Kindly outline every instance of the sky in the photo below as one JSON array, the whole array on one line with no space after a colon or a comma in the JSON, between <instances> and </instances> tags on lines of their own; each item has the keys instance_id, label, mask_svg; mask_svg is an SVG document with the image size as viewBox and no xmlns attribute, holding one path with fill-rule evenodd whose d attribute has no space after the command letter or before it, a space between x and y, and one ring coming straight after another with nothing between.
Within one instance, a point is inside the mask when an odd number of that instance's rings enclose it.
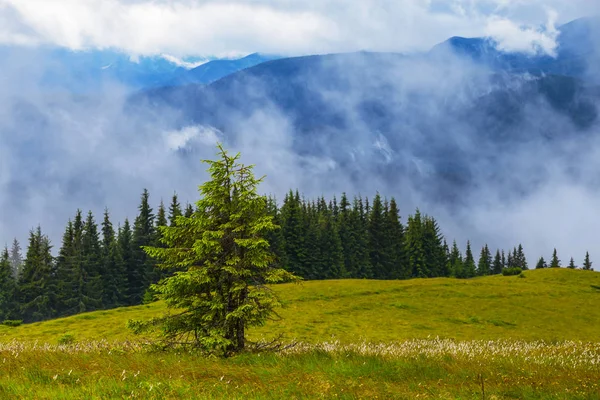
<instances>
[{"instance_id":1,"label":"sky","mask_svg":"<svg viewBox=\"0 0 600 400\"><path fill-rule=\"evenodd\" d=\"M74 50L115 49L133 56L162 54L181 59L188 57L229 57L257 52L286 55L346 52L360 50L406 52L422 52L453 36L492 36L501 50L555 55L558 25L582 16L600 14L600 2L593 0L359 0L234 0L230 1L60 0L0 0L0 43L13 49L0 62L0 246L16 237L23 243L29 230L40 224L58 249L65 224L78 208L94 211L97 219L108 206L116 222L134 218L141 190L148 187L154 207L177 191L184 203L197 199L197 185L207 177L198 159L214 157L214 144L223 137L211 126L177 125L177 111L150 109L138 116L126 111L130 88L109 81L93 99L62 93L49 93L39 84L45 72L53 67L52 61L23 50L54 45ZM438 217L449 239L456 238L463 248L468 238L478 245L489 242L491 246L509 248L521 241L531 256L550 255L553 247L565 249L564 261L594 248L595 231L600 222L595 212L600 195L588 185L573 181L566 172L579 165L577 157L553 158L556 149L533 145L512 153L507 165L531 171L543 170L544 179L534 194L510 203L484 185L460 214L437 207L417 192L391 191L375 176L364 180L363 186L355 186L326 151L322 156L305 157L296 153L292 123L281 111L266 107L235 123L244 134L231 150L242 152L244 162L257 163L257 173L268 175L263 190L281 197L289 188L299 188L310 197L344 191L372 195L376 190L398 197L404 216L418 206ZM453 97L462 81L478 71L459 63L440 70L415 67L389 78L395 87L418 93L436 93L440 82L444 81L444 92ZM385 149L385 156L410 158L410 154L393 154L386 150L387 143L372 132L358 132L351 140L357 153ZM599 159L600 143L596 139L572 145L587 160ZM527 110L534 125L556 121L546 108ZM177 151L191 140L202 145L192 159L183 159ZM456 147L476 152L458 125L454 127ZM334 102L355 119L353 106L360 99L334 98ZM592 181L597 170L595 161L580 174ZM343 70L361 69L362 65L337 66ZM439 117L434 106L426 111L433 118ZM399 105L407 100L399 89ZM365 93L367 88L358 88L357 94ZM326 147L328 138L319 143Z\"/></svg>"},{"instance_id":2,"label":"sky","mask_svg":"<svg viewBox=\"0 0 600 400\"><path fill-rule=\"evenodd\" d=\"M0 0L0 43L34 46L43 44L56 45L76 50L114 48L133 55L168 54L176 57L197 56L213 56L222 57L259 52L274 54L295 55L365 50L406 52L423 51L451 36L495 36L504 49L529 50L533 42L539 43L547 51L552 52L553 24L567 22L579 17L600 12L599 2L592 0L372 0L357 1L337 0L170 0ZM540 34L541 25L549 29Z\"/></svg>"}]
</instances>

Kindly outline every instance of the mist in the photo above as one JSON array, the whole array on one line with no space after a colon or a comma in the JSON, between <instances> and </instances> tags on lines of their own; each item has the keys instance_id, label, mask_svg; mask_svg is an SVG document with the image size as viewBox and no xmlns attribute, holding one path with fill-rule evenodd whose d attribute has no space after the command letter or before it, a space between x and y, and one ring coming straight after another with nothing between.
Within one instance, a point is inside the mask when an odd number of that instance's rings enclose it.
<instances>
[{"instance_id":1,"label":"mist","mask_svg":"<svg viewBox=\"0 0 600 400\"><path fill-rule=\"evenodd\" d=\"M200 159L214 159L216 142L223 142L231 152L242 152L242 162L256 165L256 175L267 175L260 191L282 199L288 190L298 188L306 197L361 194L370 197L377 193L398 199L404 222L416 208L437 218L448 241L455 239L463 249L468 239L476 250L486 243L492 248L510 249L522 242L532 267L539 256L549 257L554 247L565 265L571 256L580 264L586 251L597 255L595 228L600 225L600 215L595 212L599 198L600 130L597 120L582 128L540 96L526 102L519 111L519 120L506 131L510 138L500 140L484 129L470 107L509 85L515 91L539 78L524 73L512 80L483 66L446 52L435 57L382 55L375 70L362 54L328 58L320 67L326 80L299 75L315 103L339 124L305 127L315 109L306 114L294 112L274 100L263 80L245 81L238 93L251 94L252 105L243 109L233 104L221 104L202 91L203 106L188 97L175 104L131 103L139 93L114 81L104 81L94 93L77 95L56 88L50 91L41 84L48 71L56 67L51 59L35 57L14 47L2 61L0 113L0 244L10 243L15 236L25 246L28 231L39 224L50 237L57 252L64 226L77 209L92 210L98 222L105 207L109 208L114 223L135 218L141 192L148 188L154 208L177 192L182 202L198 200L197 186L208 178ZM392 120L372 118L383 103ZM203 111L218 110L216 120ZM585 71L593 78L595 70Z\"/></svg>"}]
</instances>

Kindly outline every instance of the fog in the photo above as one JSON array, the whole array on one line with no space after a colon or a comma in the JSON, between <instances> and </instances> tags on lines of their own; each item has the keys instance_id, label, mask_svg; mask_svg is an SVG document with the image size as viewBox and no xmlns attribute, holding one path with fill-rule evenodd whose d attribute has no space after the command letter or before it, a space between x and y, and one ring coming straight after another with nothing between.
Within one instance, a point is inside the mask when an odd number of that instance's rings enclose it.
<instances>
[{"instance_id":1,"label":"fog","mask_svg":"<svg viewBox=\"0 0 600 400\"><path fill-rule=\"evenodd\" d=\"M128 107L132 90L116 82L105 81L97 93L77 96L57 89L49 91L40 83L48 69L54 68L50 60L31 58L31 54L14 47L2 61L0 104L0 244L10 243L15 236L25 245L28 231L39 224L58 249L65 224L78 208L93 211L98 221L105 206L109 208L114 222L134 218L142 189L148 188L155 210L162 198L167 204L175 191L183 203L198 199L197 188L208 176L200 159L214 158L216 141L222 141L231 152L242 152L242 162L256 164L256 174L268 176L260 191L282 198L289 189L298 189L308 197L346 193L371 196L376 192L398 199L404 222L416 207L437 218L448 241L456 239L462 248L470 239L475 249L487 242L491 248L509 249L522 242L532 267L540 254L548 258L555 246L564 265L572 256L580 265L586 250L600 258L595 232L600 223L599 203L600 129L597 123L582 130L540 98L523 106L520 125L513 129L523 137L507 142L482 139L487 133L476 130L469 120L457 116L464 108L505 84L492 79L488 69L445 53L440 63L418 57L397 62L372 72L361 57L350 57L324 66L351 87L345 92L325 87L318 81L306 81L312 93L349 123L346 130L322 128L317 135L305 136L298 132L298 122L269 98L249 113L223 112L230 115L225 128L187 118L179 108ZM470 184L447 200L429 190L437 178L435 160L429 153L459 158ZM398 114L391 127L374 128L374 121L366 120L359 107L369 95L373 102L385 102ZM268 90L258 83L243 90L258 96ZM535 78L524 74L510 85L523 85ZM546 131L560 131L562 136L549 141L543 136Z\"/></svg>"}]
</instances>

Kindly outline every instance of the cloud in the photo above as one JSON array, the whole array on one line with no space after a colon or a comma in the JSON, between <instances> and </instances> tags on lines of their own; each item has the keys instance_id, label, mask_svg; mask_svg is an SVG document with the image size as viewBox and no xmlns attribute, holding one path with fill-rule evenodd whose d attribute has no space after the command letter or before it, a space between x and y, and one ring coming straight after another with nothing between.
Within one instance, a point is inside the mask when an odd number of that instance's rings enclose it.
<instances>
[{"instance_id":1,"label":"cloud","mask_svg":"<svg viewBox=\"0 0 600 400\"><path fill-rule=\"evenodd\" d=\"M559 33L555 26L557 15L555 11L549 11L549 20L543 28L536 29L527 27L519 26L510 20L505 18L493 17L489 20L486 30L486 35L494 40L498 50L506 52L518 52L533 55L538 55L543 54L556 57L556 52L558 45L557 40Z\"/></svg>"},{"instance_id":2,"label":"cloud","mask_svg":"<svg viewBox=\"0 0 600 400\"><path fill-rule=\"evenodd\" d=\"M600 10L587 0L574 0L567 3L561 0L523 2L507 0L380 0L369 1L311 0L296 2L281 0L180 0L174 1L122 0L0 0L0 42L7 44L51 44L79 50L93 48L115 48L135 55L168 54L178 58L191 55L216 56L257 52L285 54L306 54L363 50L404 52L425 50L451 36L480 36L489 31L502 37L505 47L523 49L522 43L538 42L542 48L548 49L547 34L539 36L533 28L520 29L523 25L533 27L545 22L547 8L555 9L561 22Z\"/></svg>"}]
</instances>

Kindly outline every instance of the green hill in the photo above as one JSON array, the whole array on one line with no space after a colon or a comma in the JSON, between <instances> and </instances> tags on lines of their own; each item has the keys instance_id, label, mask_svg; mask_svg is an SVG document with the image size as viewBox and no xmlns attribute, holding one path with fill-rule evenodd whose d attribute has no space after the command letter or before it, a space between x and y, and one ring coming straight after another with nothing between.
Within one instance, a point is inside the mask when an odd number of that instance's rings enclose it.
<instances>
[{"instance_id":1,"label":"green hill","mask_svg":"<svg viewBox=\"0 0 600 400\"><path fill-rule=\"evenodd\" d=\"M596 341L600 335L600 306L600 274L588 271L559 269L525 271L524 278L495 276L464 280L442 278L400 281L345 280L327 281L315 281L274 286L286 306L279 312L283 319L251 331L251 338L271 337L283 333L286 339L314 343L335 340L347 343L367 342L386 342L407 339L434 337L451 338L460 340L483 339L511 339L555 341L564 340ZM124 327L128 319L149 319L166 311L162 302L148 305L94 312L14 328L0 326L0 341L6 342L12 340L54 343L66 333L72 334L76 340L131 340L136 338Z\"/></svg>"}]
</instances>

